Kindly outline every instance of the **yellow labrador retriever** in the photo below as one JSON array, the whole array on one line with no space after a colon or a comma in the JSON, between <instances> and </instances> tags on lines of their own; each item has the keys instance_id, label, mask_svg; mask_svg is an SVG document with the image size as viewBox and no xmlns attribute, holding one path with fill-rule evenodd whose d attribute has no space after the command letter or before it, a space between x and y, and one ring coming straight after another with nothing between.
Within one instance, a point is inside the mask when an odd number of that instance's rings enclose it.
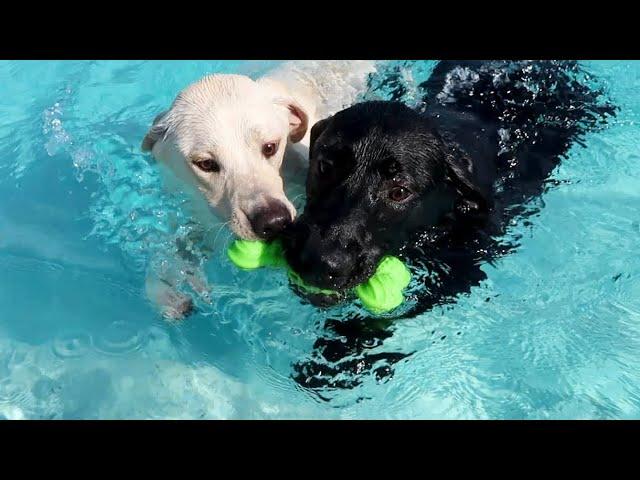
<instances>
[{"instance_id":1,"label":"yellow labrador retriever","mask_svg":"<svg viewBox=\"0 0 640 480\"><path fill-rule=\"evenodd\" d=\"M366 86L367 76L375 70L374 61L301 61L285 63L257 81L243 75L221 74L209 75L180 92L169 109L157 116L142 143L142 150L151 152L160 164L166 187L182 190L190 197L193 218L204 225L226 222L237 236L246 239L271 239L295 218L296 210L285 191L293 192L303 187L307 164L310 128L315 122L351 105ZM188 296L177 291L174 279L148 275L147 293L168 318L181 318L191 311L192 301ZM209 288L193 275L189 275L191 285L205 296Z\"/></svg>"}]
</instances>

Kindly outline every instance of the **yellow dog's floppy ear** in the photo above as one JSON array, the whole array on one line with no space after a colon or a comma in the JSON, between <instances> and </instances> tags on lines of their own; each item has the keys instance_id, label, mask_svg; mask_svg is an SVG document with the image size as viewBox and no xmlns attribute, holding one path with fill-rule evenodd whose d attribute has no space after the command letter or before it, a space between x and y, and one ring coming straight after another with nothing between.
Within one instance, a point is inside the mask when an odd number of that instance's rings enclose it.
<instances>
[{"instance_id":1,"label":"yellow dog's floppy ear","mask_svg":"<svg viewBox=\"0 0 640 480\"><path fill-rule=\"evenodd\" d=\"M308 128L308 116L304 109L293 99L289 99L285 101L289 112L289 137L292 143L300 142L304 137Z\"/></svg>"},{"instance_id":2,"label":"yellow dog's floppy ear","mask_svg":"<svg viewBox=\"0 0 640 480\"><path fill-rule=\"evenodd\" d=\"M292 143L296 143L302 140L306 134L309 127L309 113L306 106L298 99L292 95L284 84L279 81L269 78L261 78L258 83L270 89L273 96L274 103L287 109L289 124L289 138Z\"/></svg>"},{"instance_id":3,"label":"yellow dog's floppy ear","mask_svg":"<svg viewBox=\"0 0 640 480\"><path fill-rule=\"evenodd\" d=\"M142 142L141 147L142 151L151 151L156 142L166 134L167 128L166 124L163 121L165 116L167 112L165 111L155 117L153 124L145 136Z\"/></svg>"}]
</instances>

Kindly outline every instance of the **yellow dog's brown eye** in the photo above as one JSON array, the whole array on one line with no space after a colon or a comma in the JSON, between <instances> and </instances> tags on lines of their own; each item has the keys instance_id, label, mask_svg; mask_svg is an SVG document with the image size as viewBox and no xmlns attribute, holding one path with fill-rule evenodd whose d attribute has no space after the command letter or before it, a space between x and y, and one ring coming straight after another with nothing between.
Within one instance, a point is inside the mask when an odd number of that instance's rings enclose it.
<instances>
[{"instance_id":1,"label":"yellow dog's brown eye","mask_svg":"<svg viewBox=\"0 0 640 480\"><path fill-rule=\"evenodd\" d=\"M268 158L272 156L277 152L278 148L278 143L274 142L268 142L270 143L265 143L262 148L262 152L264 156Z\"/></svg>"},{"instance_id":2,"label":"yellow dog's brown eye","mask_svg":"<svg viewBox=\"0 0 640 480\"><path fill-rule=\"evenodd\" d=\"M408 189L401 186L397 186L392 188L389 192L389 197L392 201L397 202L401 202L405 200L411 196L412 192Z\"/></svg>"},{"instance_id":3,"label":"yellow dog's brown eye","mask_svg":"<svg viewBox=\"0 0 640 480\"><path fill-rule=\"evenodd\" d=\"M211 172L216 173L220 171L220 167L218 163L214 160L210 159L200 160L194 161L194 164L201 170L205 172Z\"/></svg>"}]
</instances>

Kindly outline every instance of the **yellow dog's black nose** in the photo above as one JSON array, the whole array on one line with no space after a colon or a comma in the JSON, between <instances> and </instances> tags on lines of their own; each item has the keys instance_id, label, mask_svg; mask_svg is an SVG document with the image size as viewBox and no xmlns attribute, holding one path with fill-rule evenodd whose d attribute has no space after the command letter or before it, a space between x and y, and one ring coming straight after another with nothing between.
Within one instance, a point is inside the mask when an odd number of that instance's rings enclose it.
<instances>
[{"instance_id":1,"label":"yellow dog's black nose","mask_svg":"<svg viewBox=\"0 0 640 480\"><path fill-rule=\"evenodd\" d=\"M286 206L282 202L275 200L270 200L266 206L258 209L248 218L255 233L260 239L266 240L270 240L274 238L284 230L292 222L291 214Z\"/></svg>"}]
</instances>

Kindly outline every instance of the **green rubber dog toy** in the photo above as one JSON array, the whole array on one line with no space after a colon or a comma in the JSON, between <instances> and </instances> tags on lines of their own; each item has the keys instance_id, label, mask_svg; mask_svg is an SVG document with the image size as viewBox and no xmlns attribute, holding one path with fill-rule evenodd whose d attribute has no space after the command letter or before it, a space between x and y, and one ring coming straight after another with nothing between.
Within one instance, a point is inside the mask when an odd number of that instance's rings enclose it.
<instances>
[{"instance_id":1,"label":"green rubber dog toy","mask_svg":"<svg viewBox=\"0 0 640 480\"><path fill-rule=\"evenodd\" d=\"M402 304L404 300L403 291L410 282L411 275L407 267L397 257L385 256L381 261L373 275L365 282L354 288L355 292L365 308L374 313L384 313L392 310ZM304 283L298 274L290 269L284 257L281 243L277 241L269 243L261 241L236 240L227 251L230 260L237 266L244 269L254 269L264 267L282 267L287 269L290 278L295 284L309 292L330 295L338 295L336 291L318 288Z\"/></svg>"}]
</instances>

